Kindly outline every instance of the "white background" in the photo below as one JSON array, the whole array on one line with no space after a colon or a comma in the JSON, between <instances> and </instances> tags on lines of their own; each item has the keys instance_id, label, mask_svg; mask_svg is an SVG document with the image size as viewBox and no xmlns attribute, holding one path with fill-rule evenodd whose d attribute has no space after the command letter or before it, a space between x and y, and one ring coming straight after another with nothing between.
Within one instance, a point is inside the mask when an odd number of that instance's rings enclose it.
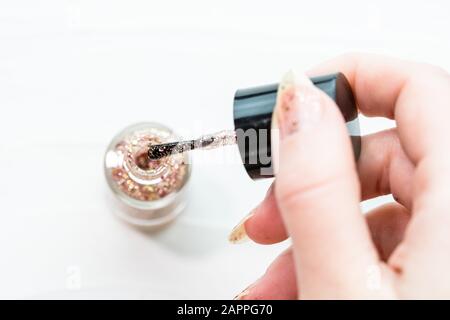
<instances>
[{"instance_id":1,"label":"white background","mask_svg":"<svg viewBox=\"0 0 450 320\"><path fill-rule=\"evenodd\" d=\"M232 246L227 243L227 233L263 196L270 181L251 182L240 165L198 163L193 172L189 208L178 220L166 229L151 233L141 232L117 220L112 213L111 195L105 183L102 168L103 153L112 136L129 124L141 121L159 121L188 136L232 127L232 98L236 88L274 82L291 67L307 68L337 54L353 50L382 53L437 64L450 71L449 1L235 1L206 1L92 0L78 1L56 0L0 0L0 215L0 298L230 298L260 276L269 262L287 243L270 247L251 244ZM384 120L362 119L363 132L372 132L393 124ZM236 148L230 147L215 153L237 153Z\"/></svg>"}]
</instances>

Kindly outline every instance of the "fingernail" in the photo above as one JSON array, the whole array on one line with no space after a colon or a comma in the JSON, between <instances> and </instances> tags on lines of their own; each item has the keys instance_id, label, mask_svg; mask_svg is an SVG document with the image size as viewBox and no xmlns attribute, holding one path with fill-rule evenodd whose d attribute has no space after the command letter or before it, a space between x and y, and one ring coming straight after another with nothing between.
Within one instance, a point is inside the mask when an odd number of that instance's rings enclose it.
<instances>
[{"instance_id":1,"label":"fingernail","mask_svg":"<svg viewBox=\"0 0 450 320\"><path fill-rule=\"evenodd\" d=\"M280 139L300 131L308 131L315 127L320 120L322 115L322 97L319 91L314 86L310 80L304 75L299 75L289 72L283 78L279 85L277 97L277 103L275 108L274 117L279 131Z\"/></svg>"},{"instance_id":2,"label":"fingernail","mask_svg":"<svg viewBox=\"0 0 450 320\"><path fill-rule=\"evenodd\" d=\"M228 239L230 243L234 244L238 244L246 242L249 239L245 228L245 222L253 216L254 214L255 209L254 209L243 219L234 227L229 235Z\"/></svg>"},{"instance_id":3,"label":"fingernail","mask_svg":"<svg viewBox=\"0 0 450 320\"><path fill-rule=\"evenodd\" d=\"M233 300L248 300L246 299L251 292L257 285L261 279L261 277L254 282L248 286L246 288L233 298ZM254 299L253 297L252 299Z\"/></svg>"},{"instance_id":4,"label":"fingernail","mask_svg":"<svg viewBox=\"0 0 450 320\"><path fill-rule=\"evenodd\" d=\"M244 290L234 297L233 300L244 300L245 298L249 293L249 289L244 289Z\"/></svg>"}]
</instances>

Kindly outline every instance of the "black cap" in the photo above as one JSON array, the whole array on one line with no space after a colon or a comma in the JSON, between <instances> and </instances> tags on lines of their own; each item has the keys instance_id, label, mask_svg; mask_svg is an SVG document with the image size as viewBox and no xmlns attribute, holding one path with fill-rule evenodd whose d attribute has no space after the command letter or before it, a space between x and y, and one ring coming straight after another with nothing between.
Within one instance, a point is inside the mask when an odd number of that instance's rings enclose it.
<instances>
[{"instance_id":1,"label":"black cap","mask_svg":"<svg viewBox=\"0 0 450 320\"><path fill-rule=\"evenodd\" d=\"M237 90L234 99L234 123L237 136L238 145L243 163L247 172L252 179L265 178L273 176L273 171L271 159L271 141L270 134L272 115L276 103L278 84L271 84L262 86ZM358 159L361 147L361 142L358 118L358 113L353 93L346 77L341 73L336 73L328 75L310 78L314 85L323 91L334 100L340 109L345 119L354 150L355 159Z\"/></svg>"}]
</instances>

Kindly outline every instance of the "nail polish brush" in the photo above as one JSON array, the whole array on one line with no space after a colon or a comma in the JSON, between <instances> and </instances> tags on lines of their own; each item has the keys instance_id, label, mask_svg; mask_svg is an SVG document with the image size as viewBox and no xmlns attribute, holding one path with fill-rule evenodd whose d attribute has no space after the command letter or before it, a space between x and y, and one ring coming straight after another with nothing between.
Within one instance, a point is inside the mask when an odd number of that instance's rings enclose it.
<instances>
[{"instance_id":1,"label":"nail polish brush","mask_svg":"<svg viewBox=\"0 0 450 320\"><path fill-rule=\"evenodd\" d=\"M264 178L273 176L271 157L271 139L270 135L272 115L276 102L279 84L273 84L237 90L234 99L233 113L235 130L226 130L202 136L196 139L159 144L149 146L148 157L153 160L169 156L172 154L185 152L197 149L211 149L228 145L238 144L243 164L247 172L252 179ZM359 157L361 142L358 118L358 113L352 90L346 77L341 73L336 73L312 78L312 83L336 102L346 122L353 147L355 158ZM248 132L253 133L253 142L249 137Z\"/></svg>"},{"instance_id":2,"label":"nail polish brush","mask_svg":"<svg viewBox=\"0 0 450 320\"><path fill-rule=\"evenodd\" d=\"M233 144L237 143L236 132L231 130L225 130L212 134L204 135L196 139L166 143L154 145L149 146L148 155L151 160L155 160L163 158L169 156L173 154L181 153L189 151L196 149L206 149L206 150Z\"/></svg>"}]
</instances>

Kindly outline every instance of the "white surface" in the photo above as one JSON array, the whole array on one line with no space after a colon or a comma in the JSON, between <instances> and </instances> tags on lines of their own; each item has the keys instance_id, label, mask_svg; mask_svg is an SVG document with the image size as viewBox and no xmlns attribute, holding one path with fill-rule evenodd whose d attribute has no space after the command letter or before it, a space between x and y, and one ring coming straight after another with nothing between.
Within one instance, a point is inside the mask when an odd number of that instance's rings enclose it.
<instances>
[{"instance_id":1,"label":"white surface","mask_svg":"<svg viewBox=\"0 0 450 320\"><path fill-rule=\"evenodd\" d=\"M172 225L156 233L142 233L117 220L111 213L110 194L103 177L102 160L104 150L115 133L131 123L141 121L158 121L189 135L233 126L231 104L235 88L276 81L291 66L306 68L339 53L355 50L384 53L434 63L450 70L449 1L406 2L322 1L118 1L106 0L64 1L2 0L0 4L0 96L1 120L0 165L1 171L0 194L0 298L32 297L133 298L230 298L261 275L269 261L287 244L267 247L250 244L232 247L226 240L228 232L263 196L269 181L255 183L246 177L243 168L237 165L199 164L194 168L189 209ZM389 121L363 119L363 131L370 132L392 125ZM236 153L235 148L229 148L221 152Z\"/></svg>"}]
</instances>

